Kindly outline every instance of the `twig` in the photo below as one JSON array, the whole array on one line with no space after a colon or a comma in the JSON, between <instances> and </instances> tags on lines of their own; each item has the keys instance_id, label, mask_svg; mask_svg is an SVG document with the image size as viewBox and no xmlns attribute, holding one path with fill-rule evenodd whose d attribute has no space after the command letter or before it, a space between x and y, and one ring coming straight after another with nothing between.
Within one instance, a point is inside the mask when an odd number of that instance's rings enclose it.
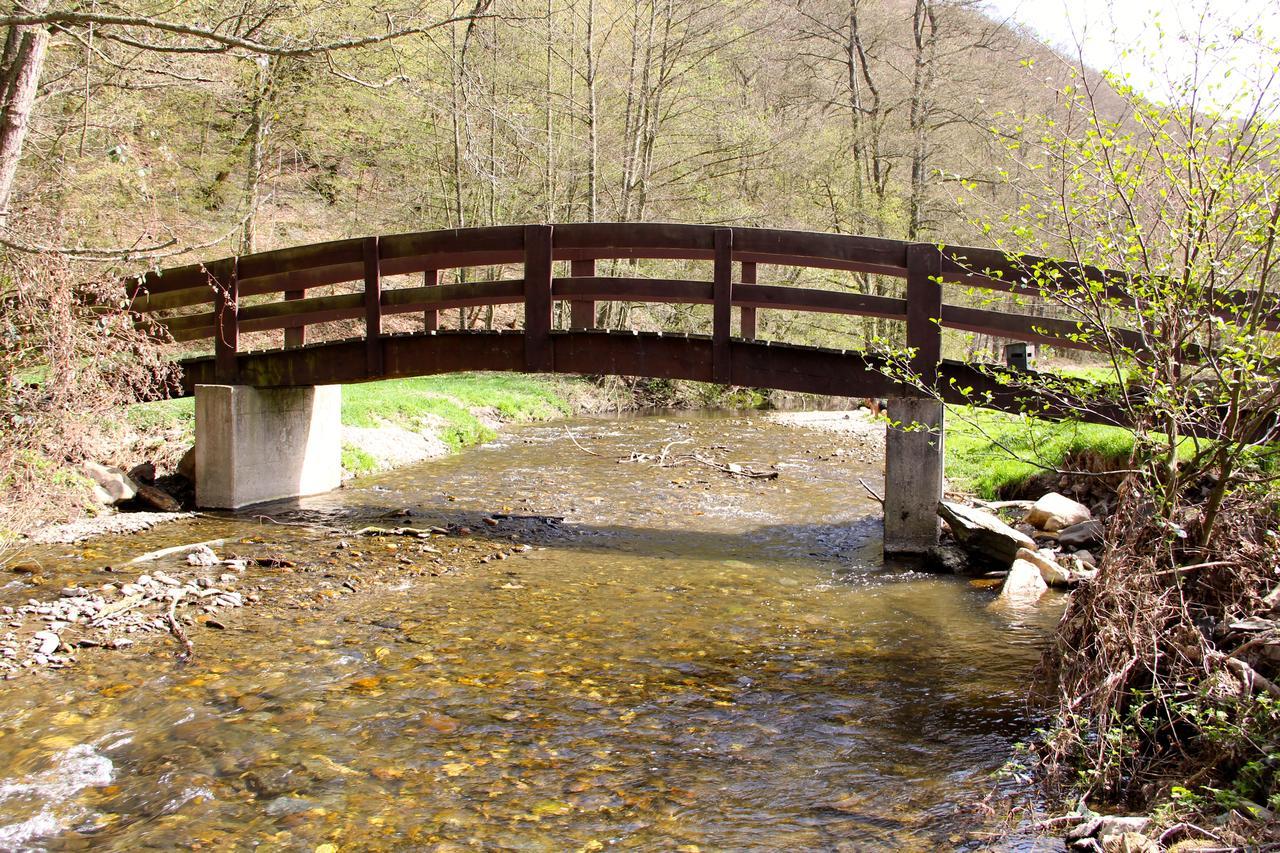
<instances>
[{"instance_id":1,"label":"twig","mask_svg":"<svg viewBox=\"0 0 1280 853\"><path fill-rule=\"evenodd\" d=\"M679 440L673 440L665 445L659 455L658 460L660 467L665 467L667 455L671 448L676 445L690 443L693 439L683 439Z\"/></svg>"},{"instance_id":2,"label":"twig","mask_svg":"<svg viewBox=\"0 0 1280 853\"><path fill-rule=\"evenodd\" d=\"M733 476L737 476L751 479L772 480L778 478L778 472L765 472L753 471L735 463L723 464L696 454L691 454L686 456L678 457L672 460L669 467L687 462L693 462Z\"/></svg>"},{"instance_id":3,"label":"twig","mask_svg":"<svg viewBox=\"0 0 1280 853\"><path fill-rule=\"evenodd\" d=\"M883 506L885 502L885 498L875 492L875 490L861 478L858 479L859 484L867 491L870 496Z\"/></svg>"},{"instance_id":4,"label":"twig","mask_svg":"<svg viewBox=\"0 0 1280 853\"><path fill-rule=\"evenodd\" d=\"M170 632L182 645L185 651L178 656L184 661L189 660L194 654L194 646L183 630L176 618L176 609L178 602L184 597L184 590L175 588L170 595L170 605L165 617Z\"/></svg>"},{"instance_id":5,"label":"twig","mask_svg":"<svg viewBox=\"0 0 1280 853\"><path fill-rule=\"evenodd\" d=\"M1180 822L1171 826L1162 833L1158 838L1158 842L1162 845L1166 845L1168 838L1180 832L1193 831L1217 842L1224 843L1222 838L1208 830L1193 824L1185 822Z\"/></svg>"},{"instance_id":6,"label":"twig","mask_svg":"<svg viewBox=\"0 0 1280 853\"><path fill-rule=\"evenodd\" d=\"M574 445L576 447L583 452L589 455L599 457L601 454L586 448L580 444L571 430L566 425L565 430L566 434Z\"/></svg>"}]
</instances>

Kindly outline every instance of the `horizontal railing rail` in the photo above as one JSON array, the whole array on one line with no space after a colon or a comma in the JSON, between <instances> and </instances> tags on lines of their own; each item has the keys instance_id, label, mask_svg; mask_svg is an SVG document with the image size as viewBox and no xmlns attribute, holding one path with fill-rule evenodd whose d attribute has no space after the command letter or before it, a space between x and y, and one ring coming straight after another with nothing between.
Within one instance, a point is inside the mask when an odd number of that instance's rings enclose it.
<instances>
[{"instance_id":1,"label":"horizontal railing rail","mask_svg":"<svg viewBox=\"0 0 1280 853\"><path fill-rule=\"evenodd\" d=\"M528 369L548 363L554 303L568 301L570 329L594 328L597 301L711 305L713 355L727 364L733 309L739 311L739 339L755 340L758 310L782 310L891 319L906 323L905 344L916 351L912 367L927 382L934 381L941 356L941 330L947 328L1067 348L1094 349L1107 338L1141 351L1145 338L1139 331L1121 328L1093 329L1069 319L1042 317L943 303L944 284L1023 294L1043 294L1042 274L1063 288L1088 287L1124 304L1125 276L1115 272L993 250L824 233L701 225L589 223L456 229L353 239L282 249L148 273L128 282L131 310L148 315L179 342L213 338L218 377L227 382L235 378L240 334L283 330L286 349L305 345L307 325L365 319L366 361L371 376L380 371L380 338L385 316L421 312L424 332L437 329L440 310L523 304ZM756 283L760 264L887 275L906 279L906 298L843 291ZM597 262L622 259L711 261L714 270L710 280L597 275ZM440 285L442 269L523 265L524 277ZM1257 295L1234 292L1222 295L1221 312L1251 306ZM361 292L309 297L308 290L355 282L364 284ZM421 286L385 288L386 277L421 274ZM1270 297L1264 303L1268 327L1280 329ZM283 300L247 305L247 298L282 293ZM554 276L555 262L569 262L569 276ZM172 315L208 304L211 310ZM714 375L728 377L728 366L720 366Z\"/></svg>"}]
</instances>

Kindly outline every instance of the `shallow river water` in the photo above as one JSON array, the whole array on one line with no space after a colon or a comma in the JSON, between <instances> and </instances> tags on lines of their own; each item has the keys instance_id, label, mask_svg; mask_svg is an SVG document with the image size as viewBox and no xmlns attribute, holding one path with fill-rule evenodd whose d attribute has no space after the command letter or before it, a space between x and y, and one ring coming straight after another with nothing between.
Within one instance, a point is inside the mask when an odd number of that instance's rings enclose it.
<instances>
[{"instance_id":1,"label":"shallow river water","mask_svg":"<svg viewBox=\"0 0 1280 853\"><path fill-rule=\"evenodd\" d=\"M563 424L515 428L488 446L371 479L272 513L277 518L359 527L392 511L410 511L398 524L470 524L487 537L515 536L534 548L468 570L371 586L310 611L260 605L228 616L226 630L195 633L196 657L180 664L169 645L84 653L75 669L0 682L0 849L518 850L985 849L1003 827L979 802L1003 784L994 775L1035 727L1023 695L1053 613L1013 615L987 610L992 591L881 565L875 503L857 480L882 488L878 452L851 436L780 426L757 414L576 420L572 442ZM55 583L90 582L102 566L155 547L221 537L268 543L298 562L413 561L390 543L337 549L333 532L262 524L246 515L170 524L144 534L52 550L45 559L62 560ZM696 462L668 467L630 453L661 455L693 454L780 474L774 481L730 476ZM1005 848L1029 849L1038 842L1016 832L997 840ZM564 522L499 518L496 527L482 520L493 516L564 516ZM31 594L15 580L2 590L9 600Z\"/></svg>"}]
</instances>

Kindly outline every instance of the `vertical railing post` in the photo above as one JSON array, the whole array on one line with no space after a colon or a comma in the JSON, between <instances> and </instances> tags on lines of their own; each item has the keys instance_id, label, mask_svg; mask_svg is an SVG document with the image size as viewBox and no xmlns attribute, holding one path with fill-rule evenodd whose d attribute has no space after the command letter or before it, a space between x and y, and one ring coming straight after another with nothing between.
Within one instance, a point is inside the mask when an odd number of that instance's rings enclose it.
<instances>
[{"instance_id":1,"label":"vertical railing post","mask_svg":"<svg viewBox=\"0 0 1280 853\"><path fill-rule=\"evenodd\" d=\"M730 343L732 312L732 229L721 228L714 231L713 311L712 336L712 377L714 382L726 385L731 384L732 372Z\"/></svg>"},{"instance_id":2,"label":"vertical railing post","mask_svg":"<svg viewBox=\"0 0 1280 853\"><path fill-rule=\"evenodd\" d=\"M591 300L573 300L570 304L571 309L570 324L570 329L590 329L595 327L596 303ZM596 275L596 261L592 259L571 260L571 277L592 277Z\"/></svg>"},{"instance_id":3,"label":"vertical railing post","mask_svg":"<svg viewBox=\"0 0 1280 853\"><path fill-rule=\"evenodd\" d=\"M439 325L439 311L436 309L425 309L423 316L423 330L429 332L437 330ZM428 269L423 272L423 287L434 287L439 285L439 270Z\"/></svg>"},{"instance_id":4,"label":"vertical railing post","mask_svg":"<svg viewBox=\"0 0 1280 853\"><path fill-rule=\"evenodd\" d=\"M756 307L740 307L740 336L746 340L754 340L756 336ZM755 262L741 262L741 284L757 284L757 267Z\"/></svg>"},{"instance_id":5,"label":"vertical railing post","mask_svg":"<svg viewBox=\"0 0 1280 853\"><path fill-rule=\"evenodd\" d=\"M552 270L553 228L549 225L529 225L524 228L525 256L524 262L525 346L525 371L530 372L552 372L554 368L554 356L550 334L552 326Z\"/></svg>"},{"instance_id":6,"label":"vertical railing post","mask_svg":"<svg viewBox=\"0 0 1280 853\"><path fill-rule=\"evenodd\" d=\"M235 385L239 379L237 358L238 346L238 257L216 263L209 270L215 292L214 306L215 310L215 373L220 384Z\"/></svg>"},{"instance_id":7,"label":"vertical railing post","mask_svg":"<svg viewBox=\"0 0 1280 853\"><path fill-rule=\"evenodd\" d=\"M884 523L884 551L888 554L923 554L937 544L939 528L938 507L944 488L944 406L930 392L937 389L942 340L941 324L942 286L940 282L941 254L936 244L914 244L907 246L907 289L906 344L914 350L909 366L922 388L904 387L899 396L889 400L890 426L886 433Z\"/></svg>"},{"instance_id":8,"label":"vertical railing post","mask_svg":"<svg viewBox=\"0 0 1280 853\"><path fill-rule=\"evenodd\" d=\"M942 287L939 281L941 270L941 252L936 244L916 243L907 246L907 265L906 296L907 306L906 329L906 345L916 351L911 363L912 369L923 385L932 388L937 385L938 365L941 360L942 333L941 326Z\"/></svg>"},{"instance_id":9,"label":"vertical railing post","mask_svg":"<svg viewBox=\"0 0 1280 853\"><path fill-rule=\"evenodd\" d=\"M366 358L366 376L371 377L380 377L384 371L382 345L381 341L382 327L380 252L379 237L373 236L364 240L364 277L365 289L364 298L366 323L365 336Z\"/></svg>"},{"instance_id":10,"label":"vertical railing post","mask_svg":"<svg viewBox=\"0 0 1280 853\"><path fill-rule=\"evenodd\" d=\"M303 326L287 327L284 331L284 344L286 348L300 347L305 345L307 327ZM286 290L283 297L287 301L294 301L303 299L306 295L306 289Z\"/></svg>"}]
</instances>

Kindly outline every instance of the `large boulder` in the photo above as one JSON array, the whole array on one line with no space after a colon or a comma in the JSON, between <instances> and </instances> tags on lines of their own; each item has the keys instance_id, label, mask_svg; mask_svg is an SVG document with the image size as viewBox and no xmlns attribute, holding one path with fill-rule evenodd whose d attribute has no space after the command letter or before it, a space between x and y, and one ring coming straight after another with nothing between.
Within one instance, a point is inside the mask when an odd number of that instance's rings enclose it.
<instances>
[{"instance_id":1,"label":"large boulder","mask_svg":"<svg viewBox=\"0 0 1280 853\"><path fill-rule=\"evenodd\" d=\"M1090 520L1068 527L1058 532L1057 541L1060 546L1070 549L1085 549L1102 544L1104 528L1101 522L1094 520Z\"/></svg>"},{"instance_id":2,"label":"large boulder","mask_svg":"<svg viewBox=\"0 0 1280 853\"><path fill-rule=\"evenodd\" d=\"M1033 563L1023 559L1015 559L1002 585L995 603L999 605L1019 607L1035 604L1048 588L1041 575L1040 569Z\"/></svg>"},{"instance_id":3,"label":"large boulder","mask_svg":"<svg viewBox=\"0 0 1280 853\"><path fill-rule=\"evenodd\" d=\"M169 494L156 486L144 484L138 484L136 498L141 502L160 512L177 512L181 510L181 504Z\"/></svg>"},{"instance_id":4,"label":"large boulder","mask_svg":"<svg viewBox=\"0 0 1280 853\"><path fill-rule=\"evenodd\" d=\"M1065 566L1053 552L1047 549L1037 550L1023 549L1018 552L1017 558L1037 566L1045 583L1051 587L1069 587L1094 577L1097 572L1073 557L1068 557Z\"/></svg>"},{"instance_id":5,"label":"large boulder","mask_svg":"<svg viewBox=\"0 0 1280 853\"><path fill-rule=\"evenodd\" d=\"M1088 521L1093 517L1089 508L1080 503L1055 492L1050 492L1042 497L1033 504L1025 519L1027 523L1041 530L1049 532L1056 532L1068 527Z\"/></svg>"},{"instance_id":6,"label":"large boulder","mask_svg":"<svg viewBox=\"0 0 1280 853\"><path fill-rule=\"evenodd\" d=\"M84 473L96 484L95 495L105 503L104 497L109 500L113 505L133 499L137 493L137 485L125 472L118 468L103 465L88 460L83 467ZM98 489L102 490L100 495Z\"/></svg>"},{"instance_id":7,"label":"large boulder","mask_svg":"<svg viewBox=\"0 0 1280 853\"><path fill-rule=\"evenodd\" d=\"M947 523L956 541L967 551L974 556L1003 567L1013 562L1020 548L1035 549L1035 543L1030 537L1014 529L989 512L957 503L942 501L939 505L939 514Z\"/></svg>"},{"instance_id":8,"label":"large boulder","mask_svg":"<svg viewBox=\"0 0 1280 853\"><path fill-rule=\"evenodd\" d=\"M176 473L189 481L194 483L195 479L195 447L191 446L184 454L179 461L176 468Z\"/></svg>"}]
</instances>

